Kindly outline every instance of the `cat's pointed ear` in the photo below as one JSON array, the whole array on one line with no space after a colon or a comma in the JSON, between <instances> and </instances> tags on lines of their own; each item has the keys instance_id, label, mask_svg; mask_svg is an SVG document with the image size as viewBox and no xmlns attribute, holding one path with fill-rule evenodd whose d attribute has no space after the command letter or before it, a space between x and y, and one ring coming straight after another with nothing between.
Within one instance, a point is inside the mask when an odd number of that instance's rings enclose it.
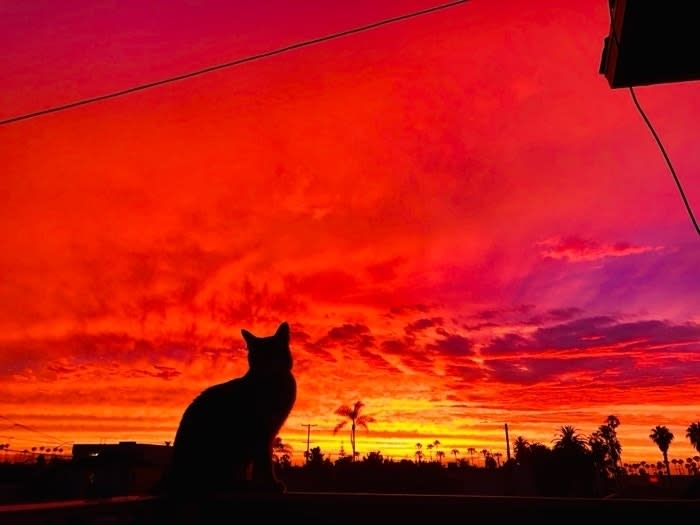
<instances>
[{"instance_id":1,"label":"cat's pointed ear","mask_svg":"<svg viewBox=\"0 0 700 525\"><path fill-rule=\"evenodd\" d=\"M252 343L256 338L252 333L245 329L242 329L241 332L244 339L247 345L250 346Z\"/></svg>"},{"instance_id":2,"label":"cat's pointed ear","mask_svg":"<svg viewBox=\"0 0 700 525\"><path fill-rule=\"evenodd\" d=\"M282 322L275 333L275 337L281 339L286 343L289 343L290 333L289 326L287 322Z\"/></svg>"}]
</instances>

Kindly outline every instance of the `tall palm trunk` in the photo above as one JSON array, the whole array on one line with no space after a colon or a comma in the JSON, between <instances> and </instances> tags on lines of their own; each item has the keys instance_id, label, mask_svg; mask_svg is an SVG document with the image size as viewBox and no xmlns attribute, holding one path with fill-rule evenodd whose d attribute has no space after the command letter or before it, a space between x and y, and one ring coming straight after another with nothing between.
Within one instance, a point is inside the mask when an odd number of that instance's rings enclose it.
<instances>
[{"instance_id":1,"label":"tall palm trunk","mask_svg":"<svg viewBox=\"0 0 700 525\"><path fill-rule=\"evenodd\" d=\"M355 461L356 452L355 443L355 439L356 425L354 420L352 421L351 434L352 458L351 461Z\"/></svg>"},{"instance_id":2,"label":"tall palm trunk","mask_svg":"<svg viewBox=\"0 0 700 525\"><path fill-rule=\"evenodd\" d=\"M668 458L668 454L667 451L663 451L663 455L664 463L666 467L667 471L667 475L669 476L669 480L671 476L670 466Z\"/></svg>"}]
</instances>

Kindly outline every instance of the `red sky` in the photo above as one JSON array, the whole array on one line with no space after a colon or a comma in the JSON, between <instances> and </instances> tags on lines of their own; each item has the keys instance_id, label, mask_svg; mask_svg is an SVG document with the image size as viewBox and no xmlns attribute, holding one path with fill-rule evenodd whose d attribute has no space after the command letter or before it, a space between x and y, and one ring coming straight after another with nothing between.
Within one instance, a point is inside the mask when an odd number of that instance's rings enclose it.
<instances>
[{"instance_id":1,"label":"red sky","mask_svg":"<svg viewBox=\"0 0 700 525\"><path fill-rule=\"evenodd\" d=\"M16 448L86 441L171 441L184 406L203 387L242 374L246 368L241 328L266 336L284 319L290 322L300 397L281 434L300 459L310 422L312 444L335 456L341 443L349 450L349 436L332 434L335 407L361 399L376 422L358 436L358 451L380 450L393 458L412 457L416 442L441 441L444 450L488 449L505 454L502 425L507 422L512 436L550 444L558 427L569 423L587 435L615 413L625 460L662 459L648 435L653 425L667 425L675 435L670 457L696 456L684 434L689 423L700 420L700 309L700 244L662 157L625 90L612 90L597 69L608 28L607 1L473 1L460 7L135 94L0 127L0 392L0 438ZM87 0L31 2L12 0L0 4L0 118L129 87L433 5L429 0L359 1L332 7L320 0L297 2L209 2L123 1L98 7ZM665 143L690 200L700 209L696 131L700 116L697 82L639 87L637 94Z\"/></svg>"}]
</instances>

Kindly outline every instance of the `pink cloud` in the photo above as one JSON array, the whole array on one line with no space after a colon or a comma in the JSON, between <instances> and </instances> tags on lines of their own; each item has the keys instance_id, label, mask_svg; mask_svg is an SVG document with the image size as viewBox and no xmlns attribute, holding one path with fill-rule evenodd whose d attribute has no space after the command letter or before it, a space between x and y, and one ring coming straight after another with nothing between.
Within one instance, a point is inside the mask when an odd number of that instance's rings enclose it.
<instances>
[{"instance_id":1,"label":"pink cloud","mask_svg":"<svg viewBox=\"0 0 700 525\"><path fill-rule=\"evenodd\" d=\"M547 258L565 260L573 262L588 261L593 261L609 257L621 257L655 251L660 251L664 247L645 245L636 245L626 242L605 243L576 236L557 237L547 239L537 243L543 257Z\"/></svg>"}]
</instances>

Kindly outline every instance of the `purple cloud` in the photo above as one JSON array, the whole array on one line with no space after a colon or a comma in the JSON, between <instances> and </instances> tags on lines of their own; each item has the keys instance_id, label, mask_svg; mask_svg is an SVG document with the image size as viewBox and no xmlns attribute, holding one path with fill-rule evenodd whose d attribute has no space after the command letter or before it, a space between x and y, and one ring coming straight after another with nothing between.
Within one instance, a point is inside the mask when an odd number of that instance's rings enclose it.
<instances>
[{"instance_id":1,"label":"purple cloud","mask_svg":"<svg viewBox=\"0 0 700 525\"><path fill-rule=\"evenodd\" d=\"M437 330L444 337L428 345L427 344L427 349L451 356L457 356L457 357L474 355L474 352L471 341L467 338L456 334L450 334L443 330Z\"/></svg>"},{"instance_id":2,"label":"purple cloud","mask_svg":"<svg viewBox=\"0 0 700 525\"><path fill-rule=\"evenodd\" d=\"M335 348L361 350L366 350L370 348L374 348L376 344L375 339L367 325L346 323L342 325L331 328L326 335L322 337L315 342L306 344L305 347L313 352L317 352L326 348Z\"/></svg>"},{"instance_id":3,"label":"purple cloud","mask_svg":"<svg viewBox=\"0 0 700 525\"><path fill-rule=\"evenodd\" d=\"M547 327L538 328L533 334L525 336L516 333L512 333L493 339L483 352L487 354L501 353L507 351L558 349L564 350L592 348L614 345L639 348L647 348L651 346L685 343L700 343L700 325L694 323L676 324L659 320L646 320L634 322L618 322L615 318L607 316L600 316L580 319Z\"/></svg>"},{"instance_id":4,"label":"purple cloud","mask_svg":"<svg viewBox=\"0 0 700 525\"><path fill-rule=\"evenodd\" d=\"M614 380L623 372L627 373L635 367L635 359L629 356L615 357L606 356L602 357L581 357L565 359L549 358L524 358L509 360L485 360L484 365L489 371L490 378L499 382L529 385L559 379L566 375L569 382L578 380L587 382L601 380L604 375Z\"/></svg>"},{"instance_id":5,"label":"purple cloud","mask_svg":"<svg viewBox=\"0 0 700 525\"><path fill-rule=\"evenodd\" d=\"M438 327L443 325L444 321L443 317L433 317L431 318L421 318L408 324L404 329L407 334L411 334L433 327Z\"/></svg>"}]
</instances>

